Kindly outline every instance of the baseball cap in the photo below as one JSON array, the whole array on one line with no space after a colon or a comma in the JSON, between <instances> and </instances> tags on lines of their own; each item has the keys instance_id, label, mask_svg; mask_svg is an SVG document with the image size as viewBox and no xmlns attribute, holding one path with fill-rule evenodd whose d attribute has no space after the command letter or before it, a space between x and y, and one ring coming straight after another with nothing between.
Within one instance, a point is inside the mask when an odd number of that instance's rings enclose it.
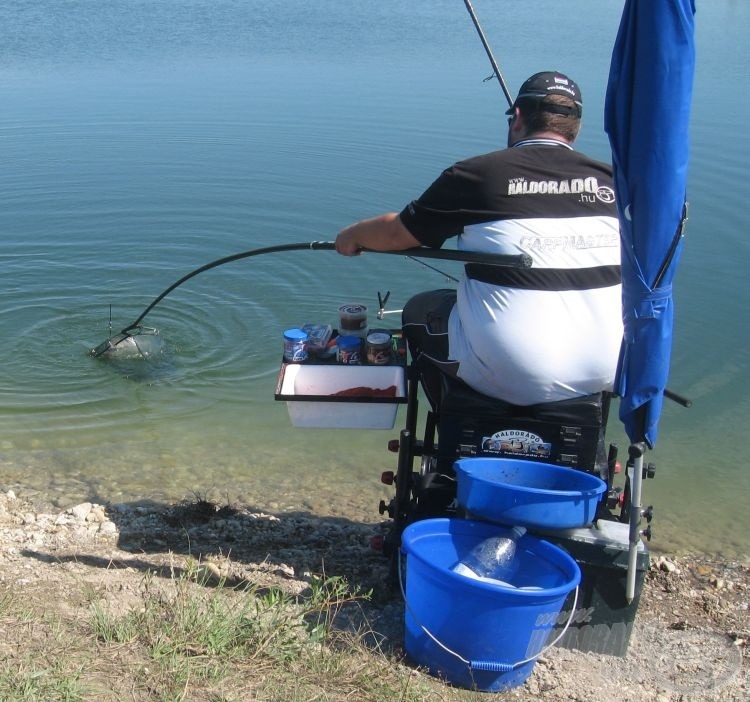
<instances>
[{"instance_id":1,"label":"baseball cap","mask_svg":"<svg viewBox=\"0 0 750 702\"><path fill-rule=\"evenodd\" d=\"M562 73L551 71L545 71L534 74L522 84L513 106L507 110L505 114L512 114L519 99L534 98L540 100L549 95L560 95L572 99L578 108L576 116L580 117L582 109L582 99L580 90L575 82ZM571 114L571 110L562 105L545 105L542 109L562 114Z\"/></svg>"}]
</instances>

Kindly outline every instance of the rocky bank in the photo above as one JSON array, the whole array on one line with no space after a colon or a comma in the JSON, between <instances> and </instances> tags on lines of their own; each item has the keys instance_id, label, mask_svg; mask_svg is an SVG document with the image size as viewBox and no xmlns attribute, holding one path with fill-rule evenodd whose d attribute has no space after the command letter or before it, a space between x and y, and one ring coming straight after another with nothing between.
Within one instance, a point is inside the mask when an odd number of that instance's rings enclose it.
<instances>
[{"instance_id":1,"label":"rocky bank","mask_svg":"<svg viewBox=\"0 0 750 702\"><path fill-rule=\"evenodd\" d=\"M240 505L219 507L199 499L175 505L151 504L79 504L58 512L35 510L31 503L11 491L0 495L0 593L12 590L65 612L81 606L81 588L87 585L105 586L127 606L135 598L146 571L171 577L185 567L188 558L199 562L208 575L232 582L277 586L290 593L304 592L313 573L345 577L349 583L373 592L372 599L341 622L341 626L361 625L364 617L381 647L398 660L402 658L403 603L390 584L386 559L370 548L370 538L384 530L385 524L364 524L341 517L328 517L301 512L273 514L252 511ZM736 702L749 699L746 668L747 642L750 635L750 568L747 563L730 563L690 557L669 558L652 556L627 654L624 658L557 647L540 657L528 682L498 697L519 702L535 700L598 700L678 702L689 700Z\"/></svg>"}]
</instances>

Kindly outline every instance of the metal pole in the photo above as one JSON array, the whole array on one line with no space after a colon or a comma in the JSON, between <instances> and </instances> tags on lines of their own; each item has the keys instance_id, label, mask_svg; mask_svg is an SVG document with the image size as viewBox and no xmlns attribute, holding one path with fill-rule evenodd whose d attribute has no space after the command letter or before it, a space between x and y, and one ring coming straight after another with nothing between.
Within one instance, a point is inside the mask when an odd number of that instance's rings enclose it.
<instances>
[{"instance_id":1,"label":"metal pole","mask_svg":"<svg viewBox=\"0 0 750 702\"><path fill-rule=\"evenodd\" d=\"M643 474L643 463L646 446L643 442L630 445L629 456L632 460L632 472L630 476L630 489L631 493L629 510L629 543L628 566L626 580L626 600L629 605L635 597L635 584L637 569L637 562L638 548L641 542L640 526L642 513L641 504L641 494Z\"/></svg>"}]
</instances>

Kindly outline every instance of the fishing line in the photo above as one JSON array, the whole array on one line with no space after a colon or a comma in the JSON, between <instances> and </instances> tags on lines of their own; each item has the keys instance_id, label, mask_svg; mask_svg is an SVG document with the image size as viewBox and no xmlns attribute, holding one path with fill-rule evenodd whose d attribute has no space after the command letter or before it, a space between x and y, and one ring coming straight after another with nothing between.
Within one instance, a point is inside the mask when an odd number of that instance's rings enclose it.
<instances>
[{"instance_id":1,"label":"fishing line","mask_svg":"<svg viewBox=\"0 0 750 702\"><path fill-rule=\"evenodd\" d=\"M460 282L457 278L431 265L419 260L412 256L408 256L409 259L441 275L451 281L456 283Z\"/></svg>"},{"instance_id":2,"label":"fishing line","mask_svg":"<svg viewBox=\"0 0 750 702\"><path fill-rule=\"evenodd\" d=\"M335 241L312 241L308 242L285 244L255 249L238 253L212 261L188 273L173 283L154 299L134 322L125 327L118 333L111 336L89 352L91 356L98 357L117 348L121 344L126 342L139 348L135 338L142 334L153 334L155 330L141 326L141 322L152 309L176 288L195 276L212 268L245 258L266 254L298 250L335 250ZM462 261L466 263L477 263L518 268L531 268L531 257L525 254L515 255L494 254L446 249L433 249L420 247L398 251L373 251L369 249L362 249L367 252L405 256L409 258L429 258Z\"/></svg>"}]
</instances>

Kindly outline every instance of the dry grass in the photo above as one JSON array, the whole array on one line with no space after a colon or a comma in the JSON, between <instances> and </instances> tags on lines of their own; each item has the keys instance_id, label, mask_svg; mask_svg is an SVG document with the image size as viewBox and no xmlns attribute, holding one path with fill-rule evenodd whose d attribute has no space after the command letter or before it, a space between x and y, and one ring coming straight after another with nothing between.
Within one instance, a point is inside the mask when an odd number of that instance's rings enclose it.
<instances>
[{"instance_id":1,"label":"dry grass","mask_svg":"<svg viewBox=\"0 0 750 702\"><path fill-rule=\"evenodd\" d=\"M459 698L441 684L398 662L372 645L373 631L341 630L335 624L342 609L356 607L369 594L352 591L342 578L315 579L304 596L294 597L272 588L235 587L209 582L210 573L193 561L186 570L168 579L142 576L139 596L123 609L115 593L99 592L82 585L80 608L59 612L53 602L44 603L33 597L22 600L7 591L0 599L0 654L0 699L8 702L32 700L75 702L82 700L136 700L225 702L251 700L294 702L353 700L360 702L418 702Z\"/></svg>"}]
</instances>

